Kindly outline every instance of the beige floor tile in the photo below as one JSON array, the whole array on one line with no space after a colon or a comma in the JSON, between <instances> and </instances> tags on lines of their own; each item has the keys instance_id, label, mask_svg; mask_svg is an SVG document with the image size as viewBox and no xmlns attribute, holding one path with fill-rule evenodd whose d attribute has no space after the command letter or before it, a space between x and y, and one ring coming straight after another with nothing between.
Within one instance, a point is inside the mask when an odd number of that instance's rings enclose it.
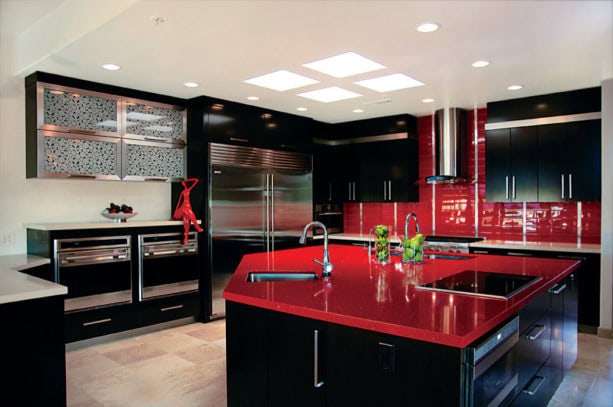
<instances>
[{"instance_id":1,"label":"beige floor tile","mask_svg":"<svg viewBox=\"0 0 613 407\"><path fill-rule=\"evenodd\" d=\"M153 358L165 354L165 352L148 343L137 343L130 346L120 348L103 353L103 355L123 365L137 362Z\"/></svg>"}]
</instances>

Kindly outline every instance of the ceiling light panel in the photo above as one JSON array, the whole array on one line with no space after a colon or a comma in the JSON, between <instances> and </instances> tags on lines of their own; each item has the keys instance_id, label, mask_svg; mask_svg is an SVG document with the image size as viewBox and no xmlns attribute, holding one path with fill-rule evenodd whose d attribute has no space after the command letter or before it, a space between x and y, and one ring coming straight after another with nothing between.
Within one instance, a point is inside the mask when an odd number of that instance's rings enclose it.
<instances>
[{"instance_id":1,"label":"ceiling light panel","mask_svg":"<svg viewBox=\"0 0 613 407\"><path fill-rule=\"evenodd\" d=\"M369 72L385 68L385 66L378 63L353 52L348 52L342 54L305 64L303 66L337 78L343 78L358 74Z\"/></svg>"},{"instance_id":2,"label":"ceiling light panel","mask_svg":"<svg viewBox=\"0 0 613 407\"><path fill-rule=\"evenodd\" d=\"M278 91L284 91L318 83L319 81L284 70L280 70L275 72L245 80L246 83L271 89Z\"/></svg>"},{"instance_id":3,"label":"ceiling light panel","mask_svg":"<svg viewBox=\"0 0 613 407\"><path fill-rule=\"evenodd\" d=\"M403 89L421 86L425 84L412 78L404 74L398 73L356 82L354 83L378 92L386 92Z\"/></svg>"},{"instance_id":4,"label":"ceiling light panel","mask_svg":"<svg viewBox=\"0 0 613 407\"><path fill-rule=\"evenodd\" d=\"M354 98L362 96L361 94L346 90L336 86L322 89L298 94L298 96L314 100L325 103L328 103L343 100Z\"/></svg>"}]
</instances>

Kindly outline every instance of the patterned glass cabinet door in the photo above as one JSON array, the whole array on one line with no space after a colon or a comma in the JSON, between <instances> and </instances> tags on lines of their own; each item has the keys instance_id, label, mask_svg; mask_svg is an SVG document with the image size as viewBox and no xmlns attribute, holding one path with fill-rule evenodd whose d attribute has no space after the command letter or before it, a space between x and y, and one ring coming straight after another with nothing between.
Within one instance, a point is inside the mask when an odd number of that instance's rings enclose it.
<instances>
[{"instance_id":1,"label":"patterned glass cabinet door","mask_svg":"<svg viewBox=\"0 0 613 407\"><path fill-rule=\"evenodd\" d=\"M186 142L186 109L183 107L164 104L141 100L124 98L122 103L123 111L123 119L122 123L123 135L126 138L162 142L182 143Z\"/></svg>"},{"instance_id":2,"label":"patterned glass cabinet door","mask_svg":"<svg viewBox=\"0 0 613 407\"><path fill-rule=\"evenodd\" d=\"M37 129L95 135L120 137L119 124L121 122L120 97L106 94L38 82L37 87Z\"/></svg>"},{"instance_id":3,"label":"patterned glass cabinet door","mask_svg":"<svg viewBox=\"0 0 613 407\"><path fill-rule=\"evenodd\" d=\"M171 182L184 180L186 172L186 148L184 143L160 143L147 141L123 139L122 143L122 169L123 167L122 179L129 181L148 181Z\"/></svg>"},{"instance_id":4,"label":"patterned glass cabinet door","mask_svg":"<svg viewBox=\"0 0 613 407\"><path fill-rule=\"evenodd\" d=\"M121 169L120 156L120 139L116 138L64 133L38 130L38 178L77 178L111 180L120 180Z\"/></svg>"}]
</instances>

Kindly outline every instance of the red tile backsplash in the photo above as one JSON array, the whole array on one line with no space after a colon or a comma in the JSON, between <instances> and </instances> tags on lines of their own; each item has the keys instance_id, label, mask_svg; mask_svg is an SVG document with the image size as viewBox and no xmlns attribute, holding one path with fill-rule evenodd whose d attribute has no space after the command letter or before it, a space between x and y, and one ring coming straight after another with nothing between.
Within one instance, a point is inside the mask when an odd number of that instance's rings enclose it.
<instances>
[{"instance_id":1,"label":"red tile backsplash","mask_svg":"<svg viewBox=\"0 0 613 407\"><path fill-rule=\"evenodd\" d=\"M426 185L424 178L435 173L434 160L433 116L418 117L419 187L419 202L409 203L362 203L362 233L367 233L370 227L377 224L394 225L394 207L396 207L396 220L394 234L403 235L404 221L407 214L413 212L417 214L422 233L442 235L480 236L491 239L523 241L577 242L580 237L582 243L600 243L600 202L568 202L546 203L531 202L523 203L500 203L486 202L485 167L485 124L487 120L487 109L478 109L476 118L477 132L476 136L474 111L468 111L468 154L467 183ZM347 233L360 233L360 203L347 203L345 207L344 228ZM409 235L415 234L414 225L410 226Z\"/></svg>"}]
</instances>

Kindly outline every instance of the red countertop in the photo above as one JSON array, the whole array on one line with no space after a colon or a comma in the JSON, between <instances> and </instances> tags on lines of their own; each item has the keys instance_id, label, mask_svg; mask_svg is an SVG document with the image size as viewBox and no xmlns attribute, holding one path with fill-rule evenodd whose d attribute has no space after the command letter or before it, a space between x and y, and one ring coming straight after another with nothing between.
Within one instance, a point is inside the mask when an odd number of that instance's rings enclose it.
<instances>
[{"instance_id":1,"label":"red countertop","mask_svg":"<svg viewBox=\"0 0 613 407\"><path fill-rule=\"evenodd\" d=\"M334 269L330 278L311 281L287 282L263 282L251 283L246 281L249 272L313 271L321 277L321 266L313 262L313 258L322 259L323 246L312 246L296 249L245 255L225 289L223 297L227 300L314 319L414 339L462 348L467 346L505 320L539 295L579 267L579 261L572 260L483 255L476 255L468 260L427 259L423 265L402 264L399 256L392 256L392 264L382 265L370 261L365 250L360 247L341 245L330 245L329 250ZM476 270L539 276L543 279L508 300L417 290L415 286L442 278L466 270Z\"/></svg>"}]
</instances>

